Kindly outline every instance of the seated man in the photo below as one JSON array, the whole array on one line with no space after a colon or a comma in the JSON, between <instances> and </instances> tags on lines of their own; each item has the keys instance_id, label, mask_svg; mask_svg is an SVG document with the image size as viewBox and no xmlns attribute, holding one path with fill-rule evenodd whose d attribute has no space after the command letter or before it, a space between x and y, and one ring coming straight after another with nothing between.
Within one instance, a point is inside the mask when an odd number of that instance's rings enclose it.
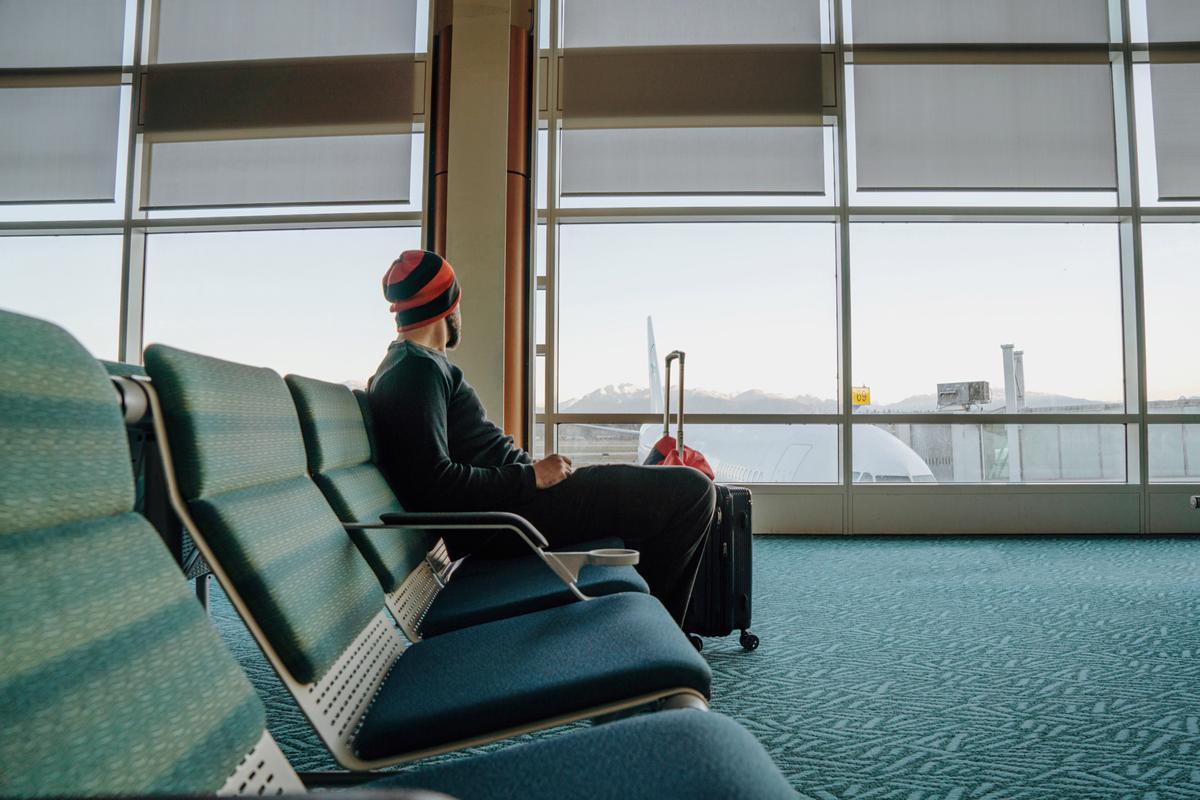
<instances>
[{"instance_id":1,"label":"seated man","mask_svg":"<svg viewBox=\"0 0 1200 800\"><path fill-rule=\"evenodd\" d=\"M399 333L370 383L369 400L376 430L379 463L400 500L413 511L511 511L529 519L554 547L615 535L642 553L638 570L675 619L681 622L689 600L715 504L715 489L706 476L688 467L647 467L635 465L604 465L573 469L570 459L554 453L536 462L488 419L477 394L445 353L459 343L463 323L458 309L460 289L451 265L431 251L405 251L384 275L383 291L395 314ZM476 533L450 534L445 537L452 556L499 558L517 556L529 552L518 538L503 532L489 536Z\"/></svg>"}]
</instances>

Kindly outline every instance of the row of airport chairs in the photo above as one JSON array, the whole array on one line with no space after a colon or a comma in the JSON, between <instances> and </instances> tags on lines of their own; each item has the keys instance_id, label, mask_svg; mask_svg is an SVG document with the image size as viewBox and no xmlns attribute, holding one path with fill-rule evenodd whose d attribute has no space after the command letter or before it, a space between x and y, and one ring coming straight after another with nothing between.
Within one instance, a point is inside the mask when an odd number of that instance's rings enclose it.
<instances>
[{"instance_id":1,"label":"row of airport chairs","mask_svg":"<svg viewBox=\"0 0 1200 800\"><path fill-rule=\"evenodd\" d=\"M376 467L360 399L343 386L275 373L154 344L145 353L147 376L110 377L70 335L47 322L0 311L0 796L279 794L305 790L267 730L262 704L187 586L178 564L135 505L135 489L125 422L148 415L161 459L163 491L257 643L336 761L350 770L372 770L584 719L616 721L373 780L366 787L410 796L497 797L791 797L795 795L759 744L737 724L707 710L710 670L629 564L636 558L615 539L567 553L553 552L526 521L508 514L407 514ZM506 532L530 545L528 559L450 565L434 536L446 529Z\"/></svg>"}]
</instances>

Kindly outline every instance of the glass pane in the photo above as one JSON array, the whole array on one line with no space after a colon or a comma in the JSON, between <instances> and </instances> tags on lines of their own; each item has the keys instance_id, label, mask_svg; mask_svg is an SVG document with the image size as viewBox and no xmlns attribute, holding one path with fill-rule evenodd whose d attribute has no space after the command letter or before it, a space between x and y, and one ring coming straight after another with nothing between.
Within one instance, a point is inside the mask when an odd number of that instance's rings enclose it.
<instances>
[{"instance_id":1,"label":"glass pane","mask_svg":"<svg viewBox=\"0 0 1200 800\"><path fill-rule=\"evenodd\" d=\"M122 94L121 86L6 88L0 89L0 162L0 202L8 203L112 201L115 195Z\"/></svg>"},{"instance_id":2,"label":"glass pane","mask_svg":"<svg viewBox=\"0 0 1200 800\"><path fill-rule=\"evenodd\" d=\"M1111 68L1106 64L995 64L858 64L852 71L855 188L860 191L1018 190L1073 191L1110 191L1116 188L1116 176Z\"/></svg>"},{"instance_id":3,"label":"glass pane","mask_svg":"<svg viewBox=\"0 0 1200 800\"><path fill-rule=\"evenodd\" d=\"M208 62L214 61L369 55L414 52L416 48L416 0L359 0L349 12L344 3L331 0L257 0L250 4L241 0L209 0L199 3L188 0L159 0L157 20L156 63Z\"/></svg>"},{"instance_id":4,"label":"glass pane","mask_svg":"<svg viewBox=\"0 0 1200 800\"><path fill-rule=\"evenodd\" d=\"M1108 41L1108 0L1002 0L854 0L852 7L853 41L858 43L920 44L969 43L1046 43L1050 44L1103 43Z\"/></svg>"},{"instance_id":5,"label":"glass pane","mask_svg":"<svg viewBox=\"0 0 1200 800\"><path fill-rule=\"evenodd\" d=\"M1149 469L1151 482L1200 482L1200 424L1156 424L1148 426Z\"/></svg>"},{"instance_id":6,"label":"glass pane","mask_svg":"<svg viewBox=\"0 0 1200 800\"><path fill-rule=\"evenodd\" d=\"M1153 102L1154 142L1156 160L1157 198L1161 200L1200 200L1200 63L1155 63L1150 66Z\"/></svg>"},{"instance_id":7,"label":"glass pane","mask_svg":"<svg viewBox=\"0 0 1200 800\"><path fill-rule=\"evenodd\" d=\"M113 360L117 357L120 322L121 268L122 236L6 237L0 236L0 308L49 320L63 327L82 342L96 358Z\"/></svg>"},{"instance_id":8,"label":"glass pane","mask_svg":"<svg viewBox=\"0 0 1200 800\"><path fill-rule=\"evenodd\" d=\"M535 344L545 344L546 340L546 291L538 289L535 293L535 327L536 335Z\"/></svg>"},{"instance_id":9,"label":"glass pane","mask_svg":"<svg viewBox=\"0 0 1200 800\"><path fill-rule=\"evenodd\" d=\"M836 425L814 425L696 424L685 428L685 444L703 453L713 469L718 481L730 483L835 483L838 479L838 438ZM662 434L661 424L655 423L642 425L575 424L558 426L559 452L572 458L577 466L599 463L643 463Z\"/></svg>"},{"instance_id":10,"label":"glass pane","mask_svg":"<svg viewBox=\"0 0 1200 800\"><path fill-rule=\"evenodd\" d=\"M856 223L851 232L852 317L854 385L871 387L870 403L855 410L864 413L955 411L1094 412L1123 410L1124 387L1118 233L1116 225L923 223L919 224ZM988 382L987 399L976 395L969 404L947 398L939 410L939 384ZM1014 397L1005 398L1006 344L1013 344Z\"/></svg>"},{"instance_id":11,"label":"glass pane","mask_svg":"<svg viewBox=\"0 0 1200 800\"><path fill-rule=\"evenodd\" d=\"M718 127L710 128L656 128L579 130L563 130L562 138L561 192L565 195L695 195L707 193L734 194L819 194L824 192L824 130L820 127Z\"/></svg>"},{"instance_id":12,"label":"glass pane","mask_svg":"<svg viewBox=\"0 0 1200 800\"><path fill-rule=\"evenodd\" d=\"M126 11L126 0L35 0L23 2L8 1L0 4L0 68L51 68L119 66L122 61Z\"/></svg>"},{"instance_id":13,"label":"glass pane","mask_svg":"<svg viewBox=\"0 0 1200 800\"><path fill-rule=\"evenodd\" d=\"M568 48L662 46L666 45L815 43L821 42L820 0L757 0L753 3L731 3L726 0L657 0L649 4L642 0L559 0L563 22L563 45Z\"/></svg>"},{"instance_id":14,"label":"glass pane","mask_svg":"<svg viewBox=\"0 0 1200 800\"><path fill-rule=\"evenodd\" d=\"M1122 425L947 425L873 424L854 427L854 481L860 483L906 483L911 482L980 483L1123 482L1126 476L1125 431ZM896 448L897 440L908 452L902 455ZM918 477L921 463L926 466L925 477Z\"/></svg>"},{"instance_id":15,"label":"glass pane","mask_svg":"<svg viewBox=\"0 0 1200 800\"><path fill-rule=\"evenodd\" d=\"M154 234L148 236L145 342L160 342L223 358L362 387L375 370L396 333L394 320L380 291L380 281L389 264L402 250L420 247L420 230L414 227L290 231Z\"/></svg>"},{"instance_id":16,"label":"glass pane","mask_svg":"<svg viewBox=\"0 0 1200 800\"><path fill-rule=\"evenodd\" d=\"M689 224L572 224L559 226L559 410L575 412L651 411L660 409L661 357L674 349L686 350L687 410L708 413L830 413L836 409L837 361L834 225L828 224L735 223Z\"/></svg>"},{"instance_id":17,"label":"glass pane","mask_svg":"<svg viewBox=\"0 0 1200 800\"><path fill-rule=\"evenodd\" d=\"M1153 413L1200 413L1200 372L1197 368L1197 344L1200 340L1200 323L1197 316L1196 298L1200 296L1200 224L1156 224L1143 226L1143 276L1145 309L1148 412Z\"/></svg>"},{"instance_id":18,"label":"glass pane","mask_svg":"<svg viewBox=\"0 0 1200 800\"><path fill-rule=\"evenodd\" d=\"M403 134L152 143L151 148L150 190L146 208L353 203L407 203L411 186L412 135Z\"/></svg>"}]
</instances>

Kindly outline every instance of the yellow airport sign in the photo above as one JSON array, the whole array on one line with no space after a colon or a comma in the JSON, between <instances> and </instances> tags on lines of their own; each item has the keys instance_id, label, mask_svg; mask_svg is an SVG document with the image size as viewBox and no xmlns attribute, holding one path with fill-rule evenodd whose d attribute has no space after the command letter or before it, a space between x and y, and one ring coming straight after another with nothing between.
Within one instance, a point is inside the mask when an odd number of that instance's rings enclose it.
<instances>
[{"instance_id":1,"label":"yellow airport sign","mask_svg":"<svg viewBox=\"0 0 1200 800\"><path fill-rule=\"evenodd\" d=\"M852 387L852 403L856 406L861 406L870 405L871 402L870 387Z\"/></svg>"}]
</instances>

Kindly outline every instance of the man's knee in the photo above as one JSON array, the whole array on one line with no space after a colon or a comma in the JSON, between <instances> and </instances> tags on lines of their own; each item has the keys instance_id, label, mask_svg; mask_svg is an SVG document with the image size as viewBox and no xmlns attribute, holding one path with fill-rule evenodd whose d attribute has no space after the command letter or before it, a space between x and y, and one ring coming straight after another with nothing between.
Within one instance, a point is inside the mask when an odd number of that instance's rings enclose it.
<instances>
[{"instance_id":1,"label":"man's knee","mask_svg":"<svg viewBox=\"0 0 1200 800\"><path fill-rule=\"evenodd\" d=\"M686 467L675 467L671 469L673 478L676 482L674 494L681 506L687 508L695 507L702 516L710 518L715 511L717 495L715 485L708 477L694 468Z\"/></svg>"}]
</instances>

